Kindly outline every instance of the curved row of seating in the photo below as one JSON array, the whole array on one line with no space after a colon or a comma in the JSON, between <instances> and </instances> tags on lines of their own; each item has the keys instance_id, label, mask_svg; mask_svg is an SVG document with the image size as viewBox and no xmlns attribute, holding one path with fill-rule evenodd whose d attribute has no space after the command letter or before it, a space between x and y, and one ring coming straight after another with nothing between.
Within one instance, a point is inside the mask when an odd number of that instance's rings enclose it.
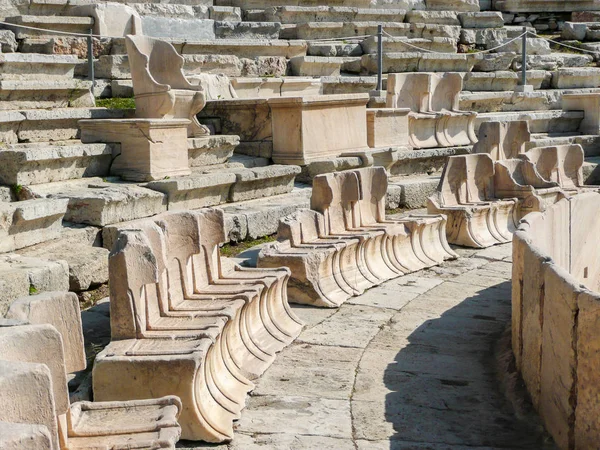
<instances>
[{"instance_id":1,"label":"curved row of seating","mask_svg":"<svg viewBox=\"0 0 600 450\"><path fill-rule=\"evenodd\" d=\"M281 350L299 334L302 324L289 309L286 286L291 272L286 268L267 270L242 268L219 256L219 244L225 241L223 214L219 209L165 214L141 222L136 230L122 230L109 259L111 302L111 342L97 357L93 374L94 395L98 400L133 399L161 395L176 395L182 400L183 408L180 419L183 439L219 442L233 438L232 420L238 419L245 404L246 395L254 386L252 381L261 375L274 360L276 353Z\"/></svg>"},{"instance_id":2,"label":"curved row of seating","mask_svg":"<svg viewBox=\"0 0 600 450\"><path fill-rule=\"evenodd\" d=\"M258 260L258 267L288 266L292 272L289 285L290 297L295 302L335 308L352 296L359 295L366 289L398 276L438 264L447 259L455 258L456 254L449 247L445 236L446 218L441 215L413 215L397 220L385 220L385 200L387 189L387 175L384 168L378 167L339 172L321 175L314 178L310 210L304 209L281 220L278 232L278 241L262 248Z\"/></svg>"},{"instance_id":3,"label":"curved row of seating","mask_svg":"<svg viewBox=\"0 0 600 450\"><path fill-rule=\"evenodd\" d=\"M520 219L532 211L544 211L546 207L568 196L587 191L598 191L600 186L584 186L582 168L585 154L579 144L537 147L525 151L525 146L520 146L516 149L509 149L496 145L487 147L488 153L478 153L449 157L436 192L428 200L428 212L448 215L448 241L454 244L480 248L510 241ZM511 155L510 159L494 160L492 156ZM509 130L503 130L505 136L516 135ZM519 123L514 123L513 127L519 127Z\"/></svg>"}]
</instances>

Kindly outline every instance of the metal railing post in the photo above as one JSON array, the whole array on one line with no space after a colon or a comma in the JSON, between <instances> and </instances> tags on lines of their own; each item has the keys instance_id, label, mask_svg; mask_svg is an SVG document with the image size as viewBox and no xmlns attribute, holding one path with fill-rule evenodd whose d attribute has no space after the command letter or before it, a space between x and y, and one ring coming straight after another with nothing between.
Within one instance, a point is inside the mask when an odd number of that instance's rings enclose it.
<instances>
[{"instance_id":1,"label":"metal railing post","mask_svg":"<svg viewBox=\"0 0 600 450\"><path fill-rule=\"evenodd\" d=\"M377 91L382 91L382 77L383 55L383 26L379 23L377 31L377 39L378 37L377 46L377 59L378 63L377 84Z\"/></svg>"},{"instance_id":2,"label":"metal railing post","mask_svg":"<svg viewBox=\"0 0 600 450\"><path fill-rule=\"evenodd\" d=\"M93 88L95 85L94 63L93 46L93 29L90 29L89 34L87 37L87 48L88 70L88 77L92 82Z\"/></svg>"},{"instance_id":3,"label":"metal railing post","mask_svg":"<svg viewBox=\"0 0 600 450\"><path fill-rule=\"evenodd\" d=\"M521 85L523 86L527 85L527 73L526 75L527 67L527 36L528 32L526 26L523 27L522 46L522 62L521 81Z\"/></svg>"}]
</instances>

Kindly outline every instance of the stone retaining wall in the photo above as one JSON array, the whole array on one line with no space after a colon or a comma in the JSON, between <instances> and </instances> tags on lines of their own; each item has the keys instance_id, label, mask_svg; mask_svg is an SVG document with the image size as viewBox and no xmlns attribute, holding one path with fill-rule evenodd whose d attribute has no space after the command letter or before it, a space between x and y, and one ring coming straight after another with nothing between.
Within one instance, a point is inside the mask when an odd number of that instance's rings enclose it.
<instances>
[{"instance_id":1,"label":"stone retaining wall","mask_svg":"<svg viewBox=\"0 0 600 450\"><path fill-rule=\"evenodd\" d=\"M517 364L532 400L547 429L561 449L596 449L600 438L600 315L600 253L596 244L600 229L600 193L586 193L560 201L542 213L531 213L524 218L513 238L512 317L513 349Z\"/></svg>"}]
</instances>

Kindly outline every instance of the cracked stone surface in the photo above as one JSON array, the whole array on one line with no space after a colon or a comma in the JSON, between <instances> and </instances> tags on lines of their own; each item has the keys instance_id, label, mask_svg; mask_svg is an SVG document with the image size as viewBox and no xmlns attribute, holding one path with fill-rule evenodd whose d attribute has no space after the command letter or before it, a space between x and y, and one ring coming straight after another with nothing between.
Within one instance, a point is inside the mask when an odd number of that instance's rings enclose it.
<instances>
[{"instance_id":1,"label":"cracked stone surface","mask_svg":"<svg viewBox=\"0 0 600 450\"><path fill-rule=\"evenodd\" d=\"M201 449L237 450L272 449L437 450L554 449L551 439L546 435L535 416L515 410L502 389L497 354L498 343L510 320L511 243L482 250L457 249L462 258L436 267L390 281L350 300L337 310L292 305L293 309L306 323L305 329L296 341L279 355L272 367L260 378L237 425L233 442L227 445L206 445L181 441L179 447Z\"/></svg>"}]
</instances>

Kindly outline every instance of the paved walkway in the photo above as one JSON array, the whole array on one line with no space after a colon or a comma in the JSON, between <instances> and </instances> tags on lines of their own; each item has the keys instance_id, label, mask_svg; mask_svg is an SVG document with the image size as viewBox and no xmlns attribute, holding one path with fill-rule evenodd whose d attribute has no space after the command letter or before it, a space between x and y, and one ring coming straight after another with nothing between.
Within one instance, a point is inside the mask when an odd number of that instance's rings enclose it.
<instances>
[{"instance_id":1,"label":"paved walkway","mask_svg":"<svg viewBox=\"0 0 600 450\"><path fill-rule=\"evenodd\" d=\"M552 448L534 417L517 418L499 385L495 349L510 318L511 244L478 251L458 249L462 258L431 269L390 281L349 301L337 310L302 307L293 307L307 325L295 343L285 349L259 381L237 426L234 442L228 446L230 450L277 449L395 450L448 449L458 450L531 449ZM215 448L228 449L223 444Z\"/></svg>"}]
</instances>

